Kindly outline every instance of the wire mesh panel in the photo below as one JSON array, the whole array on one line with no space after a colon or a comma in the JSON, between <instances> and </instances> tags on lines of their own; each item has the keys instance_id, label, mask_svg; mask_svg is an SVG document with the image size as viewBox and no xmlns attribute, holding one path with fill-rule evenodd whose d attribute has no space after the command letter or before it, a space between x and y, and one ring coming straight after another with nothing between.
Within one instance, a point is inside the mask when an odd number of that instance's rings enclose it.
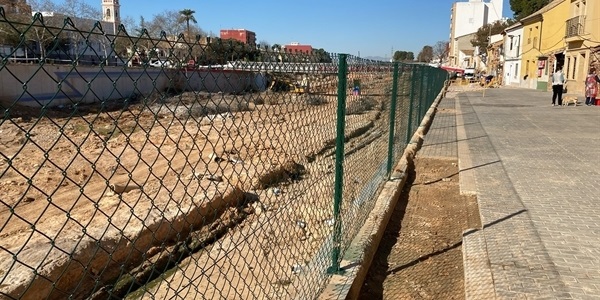
<instances>
[{"instance_id":1,"label":"wire mesh panel","mask_svg":"<svg viewBox=\"0 0 600 300\"><path fill-rule=\"evenodd\" d=\"M187 299L316 298L345 250L371 210L376 193L389 174L386 168L390 148L398 159L408 134L422 118L419 109L432 103L424 91L428 87L432 96L441 90L444 76L424 77L424 70L435 72L432 68L401 64L395 78L393 64L322 52L292 53L277 48L262 49L235 41L185 36L151 36L144 30L131 36L121 26L117 32L107 33L98 22L79 28L71 18L51 24L37 14L30 23L10 20L0 7L0 28L13 39L2 39L8 46L0 65L0 103L3 114L0 119L0 296L10 299L37 299L176 298ZM398 84L396 106L391 105L393 77ZM396 129L390 147L390 123Z\"/></svg>"},{"instance_id":2,"label":"wire mesh panel","mask_svg":"<svg viewBox=\"0 0 600 300\"><path fill-rule=\"evenodd\" d=\"M346 100L345 131L344 180L343 207L342 218L344 225L344 235L343 244L347 247L360 228L357 224L363 224L374 203L373 198L380 186L385 181L387 161L389 122L391 110L390 106L392 79L392 65L387 63L362 60L349 55L348 74L348 91Z\"/></svg>"}]
</instances>

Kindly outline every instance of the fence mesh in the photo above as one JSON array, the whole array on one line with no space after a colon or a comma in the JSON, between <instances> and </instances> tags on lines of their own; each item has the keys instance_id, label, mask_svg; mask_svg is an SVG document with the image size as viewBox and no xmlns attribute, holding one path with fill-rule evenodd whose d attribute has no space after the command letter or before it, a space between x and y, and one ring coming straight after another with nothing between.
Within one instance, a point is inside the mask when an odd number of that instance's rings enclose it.
<instances>
[{"instance_id":1,"label":"fence mesh","mask_svg":"<svg viewBox=\"0 0 600 300\"><path fill-rule=\"evenodd\" d=\"M428 66L371 61L344 54L287 52L282 49L262 49L236 42L182 35L151 37L143 30L132 37L121 26L116 33L105 32L99 22L79 29L71 18L52 23L36 14L30 22L11 20L0 7L3 50L0 68L0 188L0 296L10 299L99 299L114 298L249 299L316 298L331 274L339 270L341 259L373 206L376 193L389 176L391 164L399 159L407 142L443 86L447 73Z\"/></svg>"}]
</instances>

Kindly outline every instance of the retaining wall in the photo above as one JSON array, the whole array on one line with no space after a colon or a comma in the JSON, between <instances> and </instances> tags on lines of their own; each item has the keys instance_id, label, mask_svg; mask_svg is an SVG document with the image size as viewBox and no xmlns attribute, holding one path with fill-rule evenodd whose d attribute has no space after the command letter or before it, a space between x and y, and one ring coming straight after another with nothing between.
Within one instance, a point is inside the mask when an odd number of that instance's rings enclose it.
<instances>
[{"instance_id":1,"label":"retaining wall","mask_svg":"<svg viewBox=\"0 0 600 300\"><path fill-rule=\"evenodd\" d=\"M79 103L91 103L99 101L124 99L136 95L146 96L156 92L162 92L170 88L177 90L235 93L251 90L262 91L266 89L266 77L263 73L233 70L194 70L176 69L113 67L58 65L45 64L42 68L38 65L14 64L9 64L0 69L0 105L9 106L16 104L33 107L45 106L49 107Z\"/></svg>"}]
</instances>

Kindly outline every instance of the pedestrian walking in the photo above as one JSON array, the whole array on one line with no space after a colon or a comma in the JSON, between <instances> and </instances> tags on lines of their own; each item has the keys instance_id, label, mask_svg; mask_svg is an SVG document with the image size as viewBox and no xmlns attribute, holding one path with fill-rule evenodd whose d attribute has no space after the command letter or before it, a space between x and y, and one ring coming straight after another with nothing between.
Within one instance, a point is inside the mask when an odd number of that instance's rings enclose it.
<instances>
[{"instance_id":1,"label":"pedestrian walking","mask_svg":"<svg viewBox=\"0 0 600 300\"><path fill-rule=\"evenodd\" d=\"M596 76L596 71L594 67L590 68L588 76L586 77L585 86L585 94L586 100L585 104L589 106L594 105L595 105L596 97L598 93L598 83L600 83L600 78L597 74Z\"/></svg>"},{"instance_id":2,"label":"pedestrian walking","mask_svg":"<svg viewBox=\"0 0 600 300\"><path fill-rule=\"evenodd\" d=\"M564 75L562 72L562 67L558 67L552 76L552 88L553 92L552 99L552 106L555 106L557 98L558 98L558 105L562 107L562 95L564 87L565 81Z\"/></svg>"}]
</instances>

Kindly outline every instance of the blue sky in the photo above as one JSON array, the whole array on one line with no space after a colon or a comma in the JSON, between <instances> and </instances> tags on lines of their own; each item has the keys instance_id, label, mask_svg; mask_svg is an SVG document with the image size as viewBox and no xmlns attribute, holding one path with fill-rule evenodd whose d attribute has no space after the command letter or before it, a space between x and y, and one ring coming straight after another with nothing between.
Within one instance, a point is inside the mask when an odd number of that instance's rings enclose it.
<instances>
[{"instance_id":1,"label":"blue sky","mask_svg":"<svg viewBox=\"0 0 600 300\"><path fill-rule=\"evenodd\" d=\"M450 9L455 0L376 0L372 2L352 0L299 0L295 1L283 0L231 0L227 1L211 0L181 0L167 1L145 0L121 0L121 16L132 16L137 22L142 15L148 21L154 15L166 10L192 9L200 27L207 32L212 32L218 35L220 29L244 28L256 32L258 41L266 41L270 44L287 44L291 42L298 42L311 45L315 48L323 48L327 51L337 53L347 53L364 57L371 56L390 57L392 49L396 50L413 51L416 55L424 45L433 45L438 41L449 39ZM508 0L504 0L503 16L512 17ZM92 5L100 7L101 0L83 0Z\"/></svg>"}]
</instances>

